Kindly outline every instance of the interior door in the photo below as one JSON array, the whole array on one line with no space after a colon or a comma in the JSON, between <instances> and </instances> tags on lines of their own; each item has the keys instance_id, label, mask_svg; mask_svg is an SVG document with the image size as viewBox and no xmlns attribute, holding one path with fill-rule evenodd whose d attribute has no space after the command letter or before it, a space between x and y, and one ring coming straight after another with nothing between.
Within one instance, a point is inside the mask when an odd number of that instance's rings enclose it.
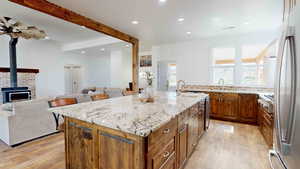
<instances>
[{"instance_id":1,"label":"interior door","mask_svg":"<svg viewBox=\"0 0 300 169\"><path fill-rule=\"evenodd\" d=\"M82 67L80 66L65 66L65 94L71 94L80 93L80 91L82 87Z\"/></svg>"}]
</instances>

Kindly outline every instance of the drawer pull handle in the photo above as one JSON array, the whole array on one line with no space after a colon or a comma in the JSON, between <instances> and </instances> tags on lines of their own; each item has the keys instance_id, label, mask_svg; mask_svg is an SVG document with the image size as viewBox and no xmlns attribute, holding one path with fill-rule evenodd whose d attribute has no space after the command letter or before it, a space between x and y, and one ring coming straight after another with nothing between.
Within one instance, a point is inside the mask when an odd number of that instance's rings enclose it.
<instances>
[{"instance_id":1,"label":"drawer pull handle","mask_svg":"<svg viewBox=\"0 0 300 169\"><path fill-rule=\"evenodd\" d=\"M165 152L163 156L165 158L169 157L170 153L169 152Z\"/></svg>"},{"instance_id":2,"label":"drawer pull handle","mask_svg":"<svg viewBox=\"0 0 300 169\"><path fill-rule=\"evenodd\" d=\"M170 129L168 128L163 130L163 134L167 134L170 133Z\"/></svg>"}]
</instances>

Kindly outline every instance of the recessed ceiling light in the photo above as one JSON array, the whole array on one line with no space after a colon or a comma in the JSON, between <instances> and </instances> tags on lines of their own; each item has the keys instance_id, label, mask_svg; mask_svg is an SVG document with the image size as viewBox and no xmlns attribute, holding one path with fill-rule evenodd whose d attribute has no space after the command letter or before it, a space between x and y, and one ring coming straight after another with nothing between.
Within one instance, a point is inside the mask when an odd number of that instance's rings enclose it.
<instances>
[{"instance_id":1,"label":"recessed ceiling light","mask_svg":"<svg viewBox=\"0 0 300 169\"><path fill-rule=\"evenodd\" d=\"M104 51L105 51L105 48L102 48L99 50Z\"/></svg>"},{"instance_id":2,"label":"recessed ceiling light","mask_svg":"<svg viewBox=\"0 0 300 169\"><path fill-rule=\"evenodd\" d=\"M164 3L168 0L159 0L160 3Z\"/></svg>"},{"instance_id":3,"label":"recessed ceiling light","mask_svg":"<svg viewBox=\"0 0 300 169\"><path fill-rule=\"evenodd\" d=\"M48 40L51 38L48 36L47 36L43 39Z\"/></svg>"},{"instance_id":4,"label":"recessed ceiling light","mask_svg":"<svg viewBox=\"0 0 300 169\"><path fill-rule=\"evenodd\" d=\"M87 52L85 51L81 51L81 54L85 54Z\"/></svg>"},{"instance_id":5,"label":"recessed ceiling light","mask_svg":"<svg viewBox=\"0 0 300 169\"><path fill-rule=\"evenodd\" d=\"M127 45L124 46L129 47L128 43Z\"/></svg>"},{"instance_id":6,"label":"recessed ceiling light","mask_svg":"<svg viewBox=\"0 0 300 169\"><path fill-rule=\"evenodd\" d=\"M244 22L245 25L249 25L251 23L248 22Z\"/></svg>"},{"instance_id":7,"label":"recessed ceiling light","mask_svg":"<svg viewBox=\"0 0 300 169\"><path fill-rule=\"evenodd\" d=\"M186 19L182 18L178 18L177 20L178 22L182 22Z\"/></svg>"},{"instance_id":8,"label":"recessed ceiling light","mask_svg":"<svg viewBox=\"0 0 300 169\"><path fill-rule=\"evenodd\" d=\"M84 29L87 27L83 26L79 26Z\"/></svg>"},{"instance_id":9,"label":"recessed ceiling light","mask_svg":"<svg viewBox=\"0 0 300 169\"><path fill-rule=\"evenodd\" d=\"M139 24L139 22L135 20L131 22L131 23L135 25Z\"/></svg>"},{"instance_id":10,"label":"recessed ceiling light","mask_svg":"<svg viewBox=\"0 0 300 169\"><path fill-rule=\"evenodd\" d=\"M185 33L189 35L192 33L189 31L187 32Z\"/></svg>"}]
</instances>

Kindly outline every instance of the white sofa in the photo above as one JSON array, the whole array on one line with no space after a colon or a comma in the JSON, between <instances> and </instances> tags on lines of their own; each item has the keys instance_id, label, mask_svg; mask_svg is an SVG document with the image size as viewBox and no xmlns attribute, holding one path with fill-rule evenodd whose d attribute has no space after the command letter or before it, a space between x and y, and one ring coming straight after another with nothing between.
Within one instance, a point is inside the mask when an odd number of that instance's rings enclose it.
<instances>
[{"instance_id":1,"label":"white sofa","mask_svg":"<svg viewBox=\"0 0 300 169\"><path fill-rule=\"evenodd\" d=\"M38 99L13 103L11 105L12 110L3 110L6 105L0 105L0 139L7 144L11 146L17 144L27 141L56 132L55 123L52 113L48 111L48 101L51 98L46 98L42 99Z\"/></svg>"}]
</instances>

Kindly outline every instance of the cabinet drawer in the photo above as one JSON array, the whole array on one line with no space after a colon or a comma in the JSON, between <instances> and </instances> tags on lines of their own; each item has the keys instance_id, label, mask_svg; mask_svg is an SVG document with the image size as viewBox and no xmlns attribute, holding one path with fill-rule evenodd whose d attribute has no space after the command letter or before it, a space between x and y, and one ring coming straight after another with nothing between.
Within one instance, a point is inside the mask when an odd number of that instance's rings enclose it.
<instances>
[{"instance_id":1,"label":"cabinet drawer","mask_svg":"<svg viewBox=\"0 0 300 169\"><path fill-rule=\"evenodd\" d=\"M172 154L172 155L168 160L162 167L162 168L159 169L176 169L175 161L176 163L175 158L175 153Z\"/></svg>"},{"instance_id":2,"label":"cabinet drawer","mask_svg":"<svg viewBox=\"0 0 300 169\"><path fill-rule=\"evenodd\" d=\"M174 118L169 122L158 129L152 133L150 135L148 138L148 145L149 149L152 149L153 145L154 147L156 143L157 144L160 146L161 146L162 141L171 140L176 135L177 129L177 118Z\"/></svg>"},{"instance_id":3,"label":"cabinet drawer","mask_svg":"<svg viewBox=\"0 0 300 169\"><path fill-rule=\"evenodd\" d=\"M175 144L174 140L171 140L164 149L155 156L154 155L153 162L153 169L160 169L161 167L171 156L175 154Z\"/></svg>"}]
</instances>

